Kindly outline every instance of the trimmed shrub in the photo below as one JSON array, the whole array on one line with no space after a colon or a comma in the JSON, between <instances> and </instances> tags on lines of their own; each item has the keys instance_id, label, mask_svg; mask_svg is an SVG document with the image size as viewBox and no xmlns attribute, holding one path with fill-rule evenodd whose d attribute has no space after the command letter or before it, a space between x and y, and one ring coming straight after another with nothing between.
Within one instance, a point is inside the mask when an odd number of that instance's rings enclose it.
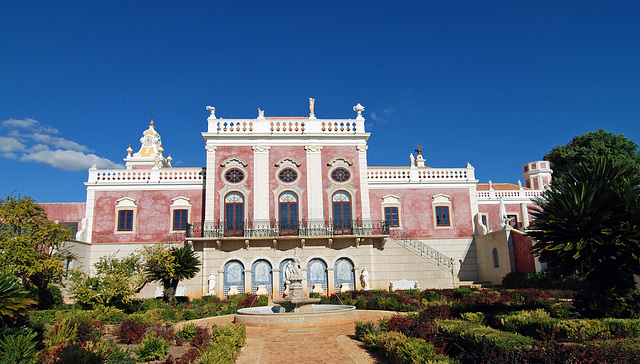
<instances>
[{"instance_id":1,"label":"trimmed shrub","mask_svg":"<svg viewBox=\"0 0 640 364\"><path fill-rule=\"evenodd\" d=\"M147 327L143 324L130 320L125 320L117 327L114 333L120 342L126 344L139 343L147 331Z\"/></svg>"},{"instance_id":2,"label":"trimmed shrub","mask_svg":"<svg viewBox=\"0 0 640 364\"><path fill-rule=\"evenodd\" d=\"M211 342L211 335L209 331L206 327L202 327L196 326L196 335L192 337L191 341L191 345L201 350L207 347Z\"/></svg>"},{"instance_id":3,"label":"trimmed shrub","mask_svg":"<svg viewBox=\"0 0 640 364\"><path fill-rule=\"evenodd\" d=\"M373 323L369 322L356 321L355 324L355 333L359 340L362 341L365 335L375 333L375 327Z\"/></svg>"},{"instance_id":4,"label":"trimmed shrub","mask_svg":"<svg viewBox=\"0 0 640 364\"><path fill-rule=\"evenodd\" d=\"M148 333L141 341L139 346L136 351L139 360L143 361L160 360L164 359L167 355L169 347L168 341L163 339L159 337L154 333Z\"/></svg>"},{"instance_id":5,"label":"trimmed shrub","mask_svg":"<svg viewBox=\"0 0 640 364\"><path fill-rule=\"evenodd\" d=\"M206 349L200 351L200 356L196 361L196 363L203 364L219 364L234 363L240 348L243 345L246 338L246 327L242 324L237 325L229 324L230 325L221 326L213 325L212 330L213 344L208 346Z\"/></svg>"},{"instance_id":6,"label":"trimmed shrub","mask_svg":"<svg viewBox=\"0 0 640 364\"><path fill-rule=\"evenodd\" d=\"M196 336L197 332L198 326L192 323L187 323L189 324L184 325L181 330L176 333L176 336L186 341L190 341L192 338Z\"/></svg>"}]
</instances>

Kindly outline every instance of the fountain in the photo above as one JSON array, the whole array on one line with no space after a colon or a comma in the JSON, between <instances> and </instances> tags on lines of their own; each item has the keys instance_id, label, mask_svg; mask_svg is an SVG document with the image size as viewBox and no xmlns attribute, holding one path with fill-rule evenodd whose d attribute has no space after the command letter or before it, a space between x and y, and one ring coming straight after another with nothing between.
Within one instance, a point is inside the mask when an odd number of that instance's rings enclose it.
<instances>
[{"instance_id":1,"label":"fountain","mask_svg":"<svg viewBox=\"0 0 640 364\"><path fill-rule=\"evenodd\" d=\"M271 306L255 307L239 309L234 318L234 323L244 323L249 326L290 327L312 326L338 324L351 321L358 316L354 306L342 305L320 305L321 298L310 298L306 296L302 285L303 277L299 258L294 250L294 262L287 263L284 274L287 282L288 292L284 299L274 299L273 301L276 305Z\"/></svg>"}]
</instances>

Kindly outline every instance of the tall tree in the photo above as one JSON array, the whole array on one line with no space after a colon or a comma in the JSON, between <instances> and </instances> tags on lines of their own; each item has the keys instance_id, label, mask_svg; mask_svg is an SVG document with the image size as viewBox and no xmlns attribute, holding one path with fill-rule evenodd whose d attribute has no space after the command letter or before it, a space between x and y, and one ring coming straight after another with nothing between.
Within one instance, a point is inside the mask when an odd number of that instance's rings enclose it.
<instances>
[{"instance_id":1,"label":"tall tree","mask_svg":"<svg viewBox=\"0 0 640 364\"><path fill-rule=\"evenodd\" d=\"M638 299L633 275L640 273L640 178L632 164L614 161L610 155L584 163L580 163L567 172L562 179L557 180L536 202L542 209L531 214L535 217L529 234L537 241L532 250L543 262L547 262L553 275L565 277L577 272L584 275L584 288L577 297L576 303L588 316L632 316L638 314L633 304Z\"/></svg>"},{"instance_id":2,"label":"tall tree","mask_svg":"<svg viewBox=\"0 0 640 364\"><path fill-rule=\"evenodd\" d=\"M71 232L67 227L56 224L48 219L44 209L29 197L15 196L11 194L0 201L0 270L7 272L19 279L27 289L35 288L38 296L38 303L40 308L48 308L53 305L54 299L49 287L50 283L60 283L64 272L63 263L66 258L63 253L62 246L64 242L71 239Z\"/></svg>"},{"instance_id":3,"label":"tall tree","mask_svg":"<svg viewBox=\"0 0 640 364\"><path fill-rule=\"evenodd\" d=\"M551 162L551 167L554 171L553 176L554 180L561 180L565 174L580 163L585 163L589 164L596 158L604 156L609 156L613 162L630 166L636 175L640 174L640 153L638 150L638 145L621 134L617 135L601 129L576 136L567 144L554 147L552 150L544 155L544 159Z\"/></svg>"}]
</instances>

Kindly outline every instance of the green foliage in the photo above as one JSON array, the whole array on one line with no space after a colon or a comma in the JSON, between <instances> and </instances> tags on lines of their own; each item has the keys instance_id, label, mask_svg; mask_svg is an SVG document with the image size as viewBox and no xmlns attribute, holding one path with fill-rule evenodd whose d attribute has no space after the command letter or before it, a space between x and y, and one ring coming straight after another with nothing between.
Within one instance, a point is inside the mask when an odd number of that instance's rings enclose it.
<instances>
[{"instance_id":1,"label":"green foliage","mask_svg":"<svg viewBox=\"0 0 640 364\"><path fill-rule=\"evenodd\" d=\"M146 284L146 278L143 273L143 267L141 258L139 254L134 253L122 258L117 258L115 253L108 256L100 257L99 261L94 264L95 274L89 274L78 270L74 270L71 275L71 283L70 290L77 303L89 307L97 304L109 306L124 307L133 300L134 296Z\"/></svg>"},{"instance_id":2,"label":"green foliage","mask_svg":"<svg viewBox=\"0 0 640 364\"><path fill-rule=\"evenodd\" d=\"M0 252L0 270L12 275L16 278L21 279L25 288L35 287L37 291L38 304L41 309L47 309L55 303L54 298L49 288L49 284L61 282L64 271L62 262L73 257L63 248L63 242L71 240L71 234L68 228L48 220L44 209L29 197L9 195L0 200Z\"/></svg>"},{"instance_id":3,"label":"green foliage","mask_svg":"<svg viewBox=\"0 0 640 364\"><path fill-rule=\"evenodd\" d=\"M29 329L25 334L6 335L0 339L0 362L3 363L30 364L34 364L38 362L37 337L37 333Z\"/></svg>"},{"instance_id":4,"label":"green foliage","mask_svg":"<svg viewBox=\"0 0 640 364\"><path fill-rule=\"evenodd\" d=\"M187 323L189 324L184 325L181 330L176 333L176 336L184 340L185 341L189 341L194 337L196 336L197 332L197 328L198 326L192 323Z\"/></svg>"},{"instance_id":5,"label":"green foliage","mask_svg":"<svg viewBox=\"0 0 640 364\"><path fill-rule=\"evenodd\" d=\"M358 338L358 339L362 341L367 334L372 334L376 332L374 324L370 322L366 322L356 321L355 324L355 333Z\"/></svg>"},{"instance_id":6,"label":"green foliage","mask_svg":"<svg viewBox=\"0 0 640 364\"><path fill-rule=\"evenodd\" d=\"M384 332L379 334L373 333L366 333L362 339L368 347L380 349L384 354L392 363L401 364L426 363L454 363L454 360L444 355L438 355L435 350L433 344L422 339L413 337L406 337L403 333L393 331L391 332Z\"/></svg>"},{"instance_id":7,"label":"green foliage","mask_svg":"<svg viewBox=\"0 0 640 364\"><path fill-rule=\"evenodd\" d=\"M442 321L437 321L438 329L445 335L454 338L461 346L474 347L480 342L485 341L492 346L507 350L513 350L517 348L530 348L534 345L534 340L516 333L503 332L480 324L457 320L446 320Z\"/></svg>"},{"instance_id":8,"label":"green foliage","mask_svg":"<svg viewBox=\"0 0 640 364\"><path fill-rule=\"evenodd\" d=\"M27 313L27 308L36 303L34 300L27 298L27 293L15 279L7 273L0 273L0 325L5 325L14 324L19 317Z\"/></svg>"},{"instance_id":9,"label":"green foliage","mask_svg":"<svg viewBox=\"0 0 640 364\"><path fill-rule=\"evenodd\" d=\"M242 324L235 325L231 324L223 326L212 325L212 344L208 346L200 352L200 356L195 362L199 364L219 364L234 363L241 347L244 343L246 338L246 326Z\"/></svg>"},{"instance_id":10,"label":"green foliage","mask_svg":"<svg viewBox=\"0 0 640 364\"><path fill-rule=\"evenodd\" d=\"M594 132L590 132L574 137L568 144L554 147L551 151L545 154L544 159L551 162L551 166L554 180L560 180L576 166L581 163L589 165L594 160L606 155L614 162L620 165L628 165L636 175L640 174L640 155L637 144L622 135L616 135L601 129Z\"/></svg>"},{"instance_id":11,"label":"green foliage","mask_svg":"<svg viewBox=\"0 0 640 364\"><path fill-rule=\"evenodd\" d=\"M126 348L119 346L115 345L112 349L104 364L135 364L136 362L135 358L135 354L130 348Z\"/></svg>"},{"instance_id":12,"label":"green foliage","mask_svg":"<svg viewBox=\"0 0 640 364\"><path fill-rule=\"evenodd\" d=\"M582 277L575 273L565 277L554 277L547 271L543 271L541 272L532 273L516 272L510 272L502 279L502 286L505 288L512 288L510 289L523 288L549 289L570 290L577 290L581 288Z\"/></svg>"},{"instance_id":13,"label":"green foliage","mask_svg":"<svg viewBox=\"0 0 640 364\"><path fill-rule=\"evenodd\" d=\"M159 281L163 284L165 301L169 302L173 301L179 281L193 278L200 270L201 263L193 250L188 247L176 248L167 248L159 243L152 247L145 247L145 251L143 254L145 261L144 271L148 282L154 282Z\"/></svg>"},{"instance_id":14,"label":"green foliage","mask_svg":"<svg viewBox=\"0 0 640 364\"><path fill-rule=\"evenodd\" d=\"M255 307L259 307L266 306L268 305L268 301L269 297L266 295L260 295L255 305Z\"/></svg>"},{"instance_id":15,"label":"green foliage","mask_svg":"<svg viewBox=\"0 0 640 364\"><path fill-rule=\"evenodd\" d=\"M584 286L576 297L576 305L585 315L594 317L602 316L630 317L638 315L638 296L635 290L634 274L640 273L640 219L640 175L629 166L615 163L609 158L601 158L589 164L580 164L567 173L563 179L553 184L536 202L543 210L532 212L535 219L529 235L537 241L532 250L543 262L547 262L554 277L567 277L577 272L584 276Z\"/></svg>"},{"instance_id":16,"label":"green foliage","mask_svg":"<svg viewBox=\"0 0 640 364\"><path fill-rule=\"evenodd\" d=\"M479 324L484 324L485 320L485 314L482 312L463 312L465 313L461 313L461 318L466 321Z\"/></svg>"},{"instance_id":17,"label":"green foliage","mask_svg":"<svg viewBox=\"0 0 640 364\"><path fill-rule=\"evenodd\" d=\"M48 328L44 335L45 341L47 348L53 348L61 346L67 346L73 344L77 342L77 326L65 320Z\"/></svg>"},{"instance_id":18,"label":"green foliage","mask_svg":"<svg viewBox=\"0 0 640 364\"><path fill-rule=\"evenodd\" d=\"M139 360L142 361L160 360L166 357L169 347L169 342L166 340L157 336L155 333L148 333L142 340L139 346L136 351Z\"/></svg>"}]
</instances>

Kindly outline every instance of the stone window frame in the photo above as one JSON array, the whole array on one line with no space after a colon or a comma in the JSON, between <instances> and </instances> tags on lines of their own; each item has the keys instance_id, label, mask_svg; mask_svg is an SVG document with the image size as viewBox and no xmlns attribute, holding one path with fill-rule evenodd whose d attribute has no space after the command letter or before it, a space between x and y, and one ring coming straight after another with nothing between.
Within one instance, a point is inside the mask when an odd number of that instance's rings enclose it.
<instances>
[{"instance_id":1,"label":"stone window frame","mask_svg":"<svg viewBox=\"0 0 640 364\"><path fill-rule=\"evenodd\" d=\"M248 164L238 157L230 157L220 164L221 169L220 173L221 181L225 184L222 188L218 190L220 204L219 211L219 220L224 221L225 217L225 201L226 197L229 193L236 192L242 194L244 207L243 208L244 221L248 221L249 217L249 198L251 191L247 186L248 174L246 168ZM227 171L234 168L240 170L244 173L245 177L242 181L235 183L228 182L225 177Z\"/></svg>"},{"instance_id":2,"label":"stone window frame","mask_svg":"<svg viewBox=\"0 0 640 364\"><path fill-rule=\"evenodd\" d=\"M431 204L432 206L433 221L433 225L434 229L454 229L453 223L454 215L452 206L452 202L450 200L450 196L443 194L438 194L432 197L433 200ZM448 209L449 223L448 225L438 225L436 210L437 207L445 207Z\"/></svg>"},{"instance_id":3,"label":"stone window frame","mask_svg":"<svg viewBox=\"0 0 640 364\"><path fill-rule=\"evenodd\" d=\"M393 227L390 223L389 227L393 229L402 229L403 223L402 225L401 210L401 205L400 198L395 195L387 195L382 197L381 210L382 216L382 220L386 220L386 208L397 208L398 216L398 225Z\"/></svg>"},{"instance_id":4,"label":"stone window frame","mask_svg":"<svg viewBox=\"0 0 640 364\"><path fill-rule=\"evenodd\" d=\"M116 200L115 213L115 219L114 234L135 234L137 230L137 206L135 203L135 199L128 197L124 197ZM132 226L131 230L120 230L119 221L120 211L132 211Z\"/></svg>"},{"instance_id":5,"label":"stone window frame","mask_svg":"<svg viewBox=\"0 0 640 364\"><path fill-rule=\"evenodd\" d=\"M174 222L174 215L176 210L187 210L187 224L193 222L191 221L192 215L192 206L188 197L180 196L172 199L172 204L170 207L170 213L169 222L170 232L173 233L185 232L186 229L175 229Z\"/></svg>"}]
</instances>

